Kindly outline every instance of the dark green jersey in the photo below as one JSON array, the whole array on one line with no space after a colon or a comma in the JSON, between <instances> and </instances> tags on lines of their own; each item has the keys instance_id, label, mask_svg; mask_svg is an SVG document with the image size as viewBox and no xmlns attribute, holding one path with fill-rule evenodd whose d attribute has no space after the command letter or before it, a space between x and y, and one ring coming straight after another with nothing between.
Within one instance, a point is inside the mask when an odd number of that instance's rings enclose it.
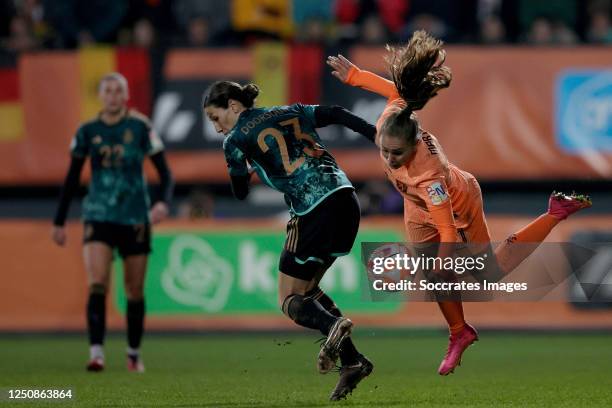
<instances>
[{"instance_id":1,"label":"dark green jersey","mask_svg":"<svg viewBox=\"0 0 612 408\"><path fill-rule=\"evenodd\" d=\"M306 214L332 193L343 188L353 188L345 173L340 169L332 155L327 151L315 129L316 125L314 113L316 106L295 104L287 106L248 109L241 113L237 122L224 141L223 147L230 174L234 176L242 176L248 174L247 161L252 166L264 183L285 194L286 200L295 214L300 215Z\"/></svg>"},{"instance_id":2,"label":"dark green jersey","mask_svg":"<svg viewBox=\"0 0 612 408\"><path fill-rule=\"evenodd\" d=\"M98 118L82 125L77 132L71 144L71 155L78 157L90 156L91 176L88 194L83 201L83 219L87 221L109 222L128 225L140 224L149 222L148 212L150 203L143 171L143 161L146 155L151 155L163 150L163 145L153 130L147 118L135 112L130 111L116 124L108 125Z\"/></svg>"}]
</instances>

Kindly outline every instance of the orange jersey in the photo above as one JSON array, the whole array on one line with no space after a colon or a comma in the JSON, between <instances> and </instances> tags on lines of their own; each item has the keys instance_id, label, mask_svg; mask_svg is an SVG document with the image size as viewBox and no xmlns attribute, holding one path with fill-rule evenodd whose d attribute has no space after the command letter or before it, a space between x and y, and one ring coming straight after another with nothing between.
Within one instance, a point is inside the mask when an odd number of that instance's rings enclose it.
<instances>
[{"instance_id":1,"label":"orange jersey","mask_svg":"<svg viewBox=\"0 0 612 408\"><path fill-rule=\"evenodd\" d=\"M435 137L427 132L421 132L417 140L414 153L409 162L398 169L392 169L385 165L384 169L388 178L404 198L404 220L407 225L414 224L429 225L435 227L440 235L441 242L453 242L458 240L457 233L457 228L463 229L467 228L471 220L471 204L476 195L474 177L448 162L443 150Z\"/></svg>"},{"instance_id":2,"label":"orange jersey","mask_svg":"<svg viewBox=\"0 0 612 408\"><path fill-rule=\"evenodd\" d=\"M467 229L482 208L480 190L474 176L449 163L441 146L435 137L420 128L414 153L408 163L398 169L392 169L384 165L385 172L390 181L402 195L404 199L404 217L409 239L416 241L423 241L433 238L431 231L438 234L441 242L455 242L459 240L457 229ZM388 98L387 106L378 120L377 131L390 113L404 108L406 104L400 97L393 83L370 72L352 69L347 80L350 85L358 86L382 95ZM433 227L420 234L410 234L410 225L427 226Z\"/></svg>"}]
</instances>

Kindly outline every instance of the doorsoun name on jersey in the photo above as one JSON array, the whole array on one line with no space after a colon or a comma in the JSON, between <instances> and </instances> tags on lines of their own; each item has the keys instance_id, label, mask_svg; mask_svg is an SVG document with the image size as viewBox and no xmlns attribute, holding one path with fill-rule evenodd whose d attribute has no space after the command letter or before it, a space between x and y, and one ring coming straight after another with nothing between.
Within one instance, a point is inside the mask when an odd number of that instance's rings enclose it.
<instances>
[{"instance_id":1,"label":"doorsoun name on jersey","mask_svg":"<svg viewBox=\"0 0 612 408\"><path fill-rule=\"evenodd\" d=\"M278 109L280 110L275 110L264 113L247 122L244 126L242 126L240 130L246 136L249 132L249 131L253 129L258 125L267 120L280 115L288 113L286 111Z\"/></svg>"}]
</instances>

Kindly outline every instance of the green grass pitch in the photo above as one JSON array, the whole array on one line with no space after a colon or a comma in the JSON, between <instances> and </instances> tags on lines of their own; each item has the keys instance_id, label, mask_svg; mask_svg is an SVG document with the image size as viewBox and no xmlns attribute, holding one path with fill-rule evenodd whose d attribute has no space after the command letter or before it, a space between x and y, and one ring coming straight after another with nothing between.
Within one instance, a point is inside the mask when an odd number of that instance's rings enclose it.
<instances>
[{"instance_id":1,"label":"green grass pitch","mask_svg":"<svg viewBox=\"0 0 612 408\"><path fill-rule=\"evenodd\" d=\"M357 346L375 362L375 370L346 401L331 403L327 399L338 374L318 375L315 364L318 347L314 342L317 337L305 334L148 335L142 349L147 372L142 374L126 373L123 336L111 335L106 344L107 367L103 373L85 373L87 348L85 336L0 336L0 387L6 395L6 388L72 388L76 391L72 402L0 402L0 406L99 407L311 407L331 406L374 407L437 407L444 406L487 407L511 406L520 407L612 407L612 334L533 334L481 333L481 339L464 354L462 366L448 377L438 377L436 370L446 348L446 336L443 332L421 331L390 332L360 329L354 335Z\"/></svg>"}]
</instances>

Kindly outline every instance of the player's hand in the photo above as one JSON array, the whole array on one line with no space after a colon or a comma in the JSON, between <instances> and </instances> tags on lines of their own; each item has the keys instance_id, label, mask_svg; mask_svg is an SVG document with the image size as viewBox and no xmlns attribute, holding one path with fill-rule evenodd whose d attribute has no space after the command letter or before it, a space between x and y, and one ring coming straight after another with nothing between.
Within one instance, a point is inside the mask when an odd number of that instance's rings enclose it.
<instances>
[{"instance_id":1,"label":"player's hand","mask_svg":"<svg viewBox=\"0 0 612 408\"><path fill-rule=\"evenodd\" d=\"M154 204L150 212L151 223L156 224L164 220L169 214L169 210L167 204L161 201Z\"/></svg>"},{"instance_id":2,"label":"player's hand","mask_svg":"<svg viewBox=\"0 0 612 408\"><path fill-rule=\"evenodd\" d=\"M338 53L338 56L329 56L327 59L327 64L333 68L332 75L339 79L341 81L345 83L348 81L349 73L352 67L358 69L356 66L342 55Z\"/></svg>"},{"instance_id":3,"label":"player's hand","mask_svg":"<svg viewBox=\"0 0 612 408\"><path fill-rule=\"evenodd\" d=\"M52 238L53 242L59 246L63 247L65 244L67 239L65 229L63 226L54 226L52 232Z\"/></svg>"}]
</instances>

